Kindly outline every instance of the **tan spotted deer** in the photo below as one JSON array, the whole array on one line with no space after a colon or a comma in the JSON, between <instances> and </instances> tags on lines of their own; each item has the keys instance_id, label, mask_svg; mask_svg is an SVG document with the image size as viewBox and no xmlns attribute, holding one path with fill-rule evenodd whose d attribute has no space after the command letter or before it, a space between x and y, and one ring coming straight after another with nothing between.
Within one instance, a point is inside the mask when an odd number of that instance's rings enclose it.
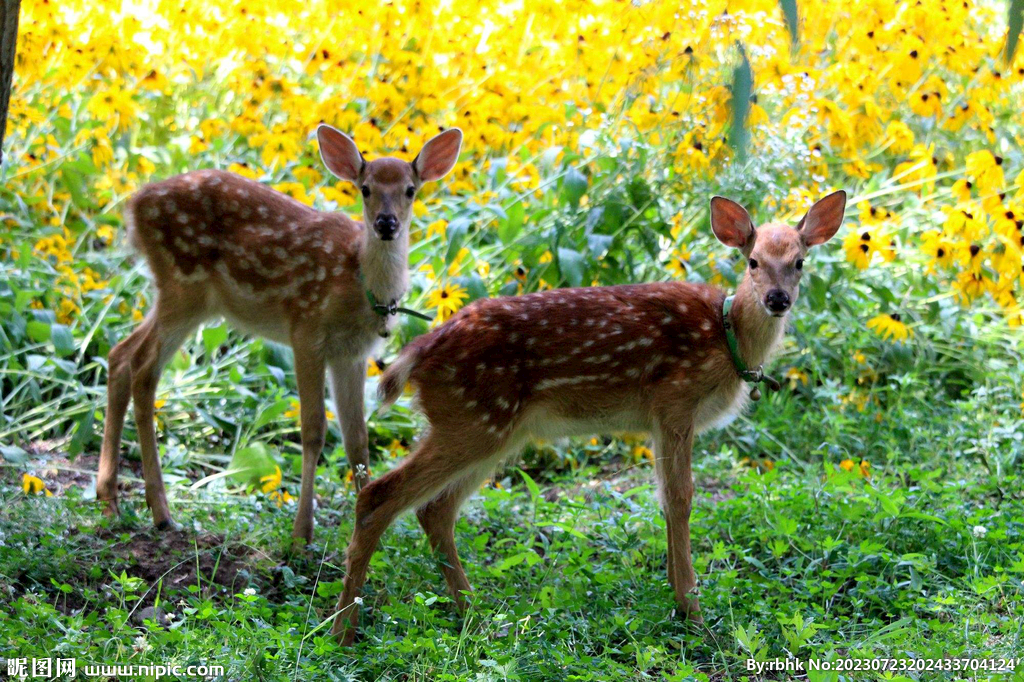
<instances>
[{"instance_id":1,"label":"tan spotted deer","mask_svg":"<svg viewBox=\"0 0 1024 682\"><path fill-rule=\"evenodd\" d=\"M358 487L365 483L369 468L363 394L367 359L392 324L396 303L407 290L409 229L412 204L422 183L443 178L457 162L463 134L455 128L432 137L412 163L389 157L366 162L351 138L324 124L317 131L322 160L333 175L355 184L363 194L363 224L340 213L320 212L250 179L212 169L192 172L144 187L126 204L125 221L130 243L147 259L156 288L155 304L139 327L109 353L108 406L97 480L97 497L117 514L118 454L128 400L133 399L148 503L158 529L171 524L154 432L154 398L161 370L178 347L206 320L223 316L240 329L292 346L300 404L302 455L301 492L292 536L301 543L312 540L314 476L326 433L324 398L325 369L329 369L331 392L337 407L346 452Z\"/></svg>"},{"instance_id":2,"label":"tan spotted deer","mask_svg":"<svg viewBox=\"0 0 1024 682\"><path fill-rule=\"evenodd\" d=\"M380 536L400 511L413 508L435 551L441 554L442 572L459 608L470 588L456 551L453 529L459 507L504 458L517 453L527 440L606 432L652 431L656 450L655 471L668 531L668 576L681 610L695 620L700 618L690 551L689 519L694 486L691 471L691 446L696 433L734 417L749 397L745 382L765 381L760 369L783 335L787 312L795 300L807 249L827 241L840 229L847 195L838 191L818 201L795 227L775 222L756 229L746 211L736 203L716 196L711 203L711 227L720 242L740 250L747 260L747 270L733 298L713 286L680 282L554 290L521 296L480 300L462 310L444 325L410 343L383 376L378 389L384 405L394 402L410 380L430 425L413 453L391 472L363 488L357 499L355 526L346 559L347 574L333 630L345 644L353 641L358 615L357 599Z\"/></svg>"}]
</instances>

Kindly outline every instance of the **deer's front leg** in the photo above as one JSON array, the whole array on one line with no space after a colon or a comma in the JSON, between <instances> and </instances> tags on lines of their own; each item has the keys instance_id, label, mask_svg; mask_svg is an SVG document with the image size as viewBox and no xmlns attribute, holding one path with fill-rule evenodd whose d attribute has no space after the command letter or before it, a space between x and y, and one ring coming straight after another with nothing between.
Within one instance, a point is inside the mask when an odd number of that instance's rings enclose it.
<instances>
[{"instance_id":1,"label":"deer's front leg","mask_svg":"<svg viewBox=\"0 0 1024 682\"><path fill-rule=\"evenodd\" d=\"M318 343L312 343L298 334L293 340L296 376L300 403L302 454L302 470L299 502L292 535L295 545L304 545L312 541L313 531L313 508L315 493L315 476L318 460L325 444L326 420L324 401L325 363Z\"/></svg>"},{"instance_id":2,"label":"deer's front leg","mask_svg":"<svg viewBox=\"0 0 1024 682\"><path fill-rule=\"evenodd\" d=\"M692 564L689 524L694 488L691 466L693 431L692 423L675 420L666 420L659 425L656 431L655 454L656 473L668 532L668 565L669 580L674 590L677 603L690 620L701 622L699 600L696 593L696 578Z\"/></svg>"},{"instance_id":3,"label":"deer's front leg","mask_svg":"<svg viewBox=\"0 0 1024 682\"><path fill-rule=\"evenodd\" d=\"M364 412L364 388L366 376L366 362L361 360L353 361L347 359L330 362L331 394L338 411L337 419L342 432L345 449L352 472L356 493L369 481L369 472L368 436Z\"/></svg>"}]
</instances>

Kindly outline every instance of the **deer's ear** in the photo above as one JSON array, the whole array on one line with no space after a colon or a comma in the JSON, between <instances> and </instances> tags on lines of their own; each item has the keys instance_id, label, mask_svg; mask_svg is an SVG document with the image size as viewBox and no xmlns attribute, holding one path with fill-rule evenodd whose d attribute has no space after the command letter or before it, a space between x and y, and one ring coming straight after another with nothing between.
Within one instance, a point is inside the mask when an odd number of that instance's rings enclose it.
<instances>
[{"instance_id":1,"label":"deer's ear","mask_svg":"<svg viewBox=\"0 0 1024 682\"><path fill-rule=\"evenodd\" d=\"M336 176L341 179L356 183L365 164L362 156L353 140L345 134L326 124L321 124L317 129L317 134L321 157L327 168Z\"/></svg>"},{"instance_id":2,"label":"deer's ear","mask_svg":"<svg viewBox=\"0 0 1024 682\"><path fill-rule=\"evenodd\" d=\"M425 182L441 179L451 171L458 159L463 136L461 130L457 128L452 128L435 136L428 141L412 163L420 180Z\"/></svg>"},{"instance_id":3,"label":"deer's ear","mask_svg":"<svg viewBox=\"0 0 1024 682\"><path fill-rule=\"evenodd\" d=\"M809 247L825 243L834 236L842 224L844 218L847 196L845 191L839 190L821 199L812 206L797 226L805 247Z\"/></svg>"},{"instance_id":4,"label":"deer's ear","mask_svg":"<svg viewBox=\"0 0 1024 682\"><path fill-rule=\"evenodd\" d=\"M749 214L740 204L720 196L716 196L711 199L711 227L718 240L727 246L742 249L751 249L755 236L755 229Z\"/></svg>"}]
</instances>

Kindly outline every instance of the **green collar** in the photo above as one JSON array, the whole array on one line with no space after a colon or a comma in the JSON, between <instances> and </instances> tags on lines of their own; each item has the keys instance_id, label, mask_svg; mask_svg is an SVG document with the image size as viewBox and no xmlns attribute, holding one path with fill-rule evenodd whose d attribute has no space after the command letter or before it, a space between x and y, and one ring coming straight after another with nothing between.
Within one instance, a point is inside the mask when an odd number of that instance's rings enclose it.
<instances>
[{"instance_id":1,"label":"green collar","mask_svg":"<svg viewBox=\"0 0 1024 682\"><path fill-rule=\"evenodd\" d=\"M397 300L393 299L388 304L380 303L376 297L366 285L361 271L359 274L359 280L364 289L365 295L374 313L383 318L401 313L414 316L429 322L433 320L433 318L423 313L408 308L397 306Z\"/></svg>"},{"instance_id":2,"label":"green collar","mask_svg":"<svg viewBox=\"0 0 1024 682\"><path fill-rule=\"evenodd\" d=\"M780 390L781 386L778 381L763 373L762 364L753 369L749 369L739 353L738 342L734 327L729 317L734 301L735 296L731 295L725 298L722 308L723 325L730 355L738 375L745 381L756 385L750 393L751 400L760 400L761 393L756 384L764 383L774 391Z\"/></svg>"}]
</instances>

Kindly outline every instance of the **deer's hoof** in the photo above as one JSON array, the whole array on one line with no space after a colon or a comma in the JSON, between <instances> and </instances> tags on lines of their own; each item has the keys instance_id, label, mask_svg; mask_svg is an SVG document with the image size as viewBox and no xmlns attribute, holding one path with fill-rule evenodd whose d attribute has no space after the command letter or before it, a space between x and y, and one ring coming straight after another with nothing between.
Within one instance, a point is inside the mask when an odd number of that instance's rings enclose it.
<instances>
[{"instance_id":1,"label":"deer's hoof","mask_svg":"<svg viewBox=\"0 0 1024 682\"><path fill-rule=\"evenodd\" d=\"M154 518L154 526L158 532L163 532L172 531L180 529L180 526L174 522L170 515L159 518Z\"/></svg>"},{"instance_id":2,"label":"deer's hoof","mask_svg":"<svg viewBox=\"0 0 1024 682\"><path fill-rule=\"evenodd\" d=\"M303 552L313 541L313 529L296 528L292 534L292 539L291 548L293 552Z\"/></svg>"},{"instance_id":3,"label":"deer's hoof","mask_svg":"<svg viewBox=\"0 0 1024 682\"><path fill-rule=\"evenodd\" d=\"M690 595L683 598L683 601L678 606L680 614L684 616L688 621L694 624L703 624L703 619L701 613L698 596L694 595Z\"/></svg>"},{"instance_id":4,"label":"deer's hoof","mask_svg":"<svg viewBox=\"0 0 1024 682\"><path fill-rule=\"evenodd\" d=\"M116 518L120 516L119 507L116 498L110 498L108 499L99 499L101 506L103 515L109 518Z\"/></svg>"},{"instance_id":5,"label":"deer's hoof","mask_svg":"<svg viewBox=\"0 0 1024 682\"><path fill-rule=\"evenodd\" d=\"M347 621L339 619L334 622L332 629L332 635L336 638L339 645L343 647L348 647L353 645L356 635L356 628Z\"/></svg>"}]
</instances>

